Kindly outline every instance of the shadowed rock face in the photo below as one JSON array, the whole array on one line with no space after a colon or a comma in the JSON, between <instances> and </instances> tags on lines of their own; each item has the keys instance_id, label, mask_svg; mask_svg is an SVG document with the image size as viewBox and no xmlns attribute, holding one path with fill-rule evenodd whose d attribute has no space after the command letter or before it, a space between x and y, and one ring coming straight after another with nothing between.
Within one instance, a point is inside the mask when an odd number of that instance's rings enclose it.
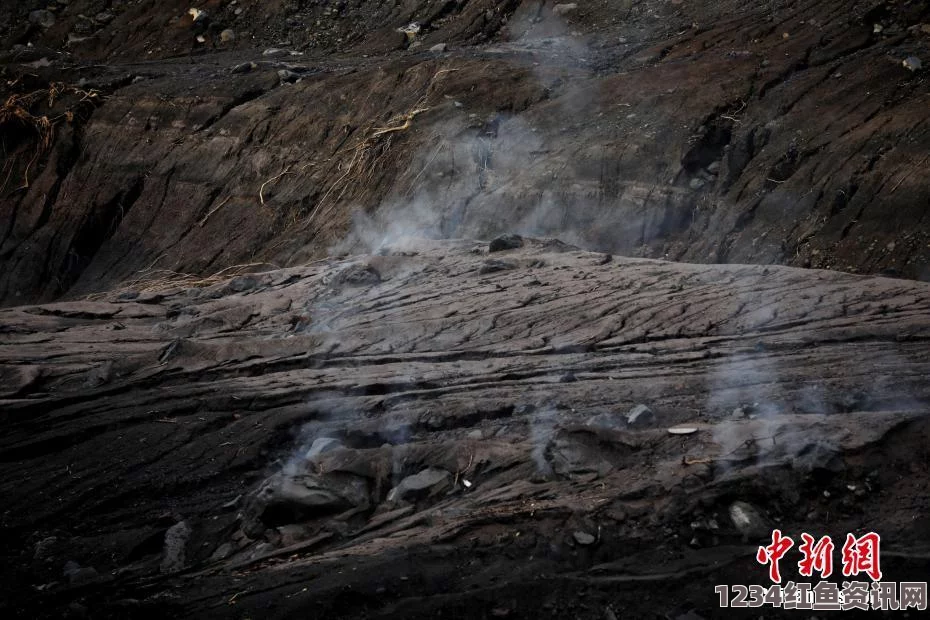
<instances>
[{"instance_id":1,"label":"shadowed rock face","mask_svg":"<svg viewBox=\"0 0 930 620\"><path fill-rule=\"evenodd\" d=\"M241 264L297 265L322 256L352 229L348 247L370 249L385 237L415 233L448 238L491 238L503 232L552 235L597 251L698 262L777 263L927 279L928 244L926 220L927 79L901 65L908 56L930 58L926 3L818 2L667 2L613 0L555 12L551 4L518 1L315 3L241 1L234 6L204 3L214 22L240 31L234 42L189 54L196 30L185 2L114 6L111 19L86 20L104 10L88 0L60 9L55 26L10 33L10 42L36 42L5 56L13 94L48 89L49 81L99 88L101 97L89 103L73 92L48 110L43 96L30 109L56 117L55 146L38 150L27 133L3 147L11 153L0 198L0 302L9 305L78 297L162 270L204 276ZM69 34L90 29L91 40L71 44L68 55L39 46L62 46ZM413 42L397 30L415 20L422 28ZM72 124L63 121L65 104L83 107ZM16 2L5 9L14 17L30 8ZM427 52L436 43L449 43L448 52Z\"/></svg>"},{"instance_id":2,"label":"shadowed rock face","mask_svg":"<svg viewBox=\"0 0 930 620\"><path fill-rule=\"evenodd\" d=\"M3 602L14 616L57 617L76 605L92 617L144 617L169 610L176 617L292 616L311 612L338 617L477 617L492 615L602 618L607 606L635 617L671 613L685 601L713 615L716 583L764 582L764 569L753 562L761 523L776 523L785 531L834 535L870 530L882 533L886 578L898 580L926 575L926 521L921 512L927 479L930 284L772 266L709 266L609 257L527 237L522 247L488 254L487 243L407 240L376 254L327 259L302 267L257 273L200 287L117 291L92 300L28 306L0 311L3 436L0 440L4 581L12 585ZM73 584L60 575L66 561L97 572ZM627 415L644 403L654 416L649 424L628 425ZM507 261L511 268L483 273L488 260ZM662 594L671 582L678 585L674 603ZM360 284L345 273L378 274Z\"/></svg>"}]
</instances>

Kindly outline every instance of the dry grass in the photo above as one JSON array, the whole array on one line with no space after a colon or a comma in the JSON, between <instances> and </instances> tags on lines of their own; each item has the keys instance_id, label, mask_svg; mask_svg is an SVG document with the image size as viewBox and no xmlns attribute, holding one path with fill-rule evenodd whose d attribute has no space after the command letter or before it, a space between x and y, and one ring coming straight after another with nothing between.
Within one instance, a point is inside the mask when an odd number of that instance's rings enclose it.
<instances>
[{"instance_id":1,"label":"dry grass","mask_svg":"<svg viewBox=\"0 0 930 620\"><path fill-rule=\"evenodd\" d=\"M336 166L343 173L331 183L308 216L302 221L302 227L306 229L319 218L328 217L341 200L350 187L365 187L369 185L391 148L394 134L408 130L417 116L430 110L425 96L407 113L393 117L385 127L371 127L357 143L336 154L346 158Z\"/></svg>"},{"instance_id":2,"label":"dry grass","mask_svg":"<svg viewBox=\"0 0 930 620\"><path fill-rule=\"evenodd\" d=\"M441 69L432 76L424 89L424 93L407 112L394 116L383 126L376 126L373 122L360 131L360 138L352 145L342 148L327 160L338 175L325 189L317 202L304 218L296 214L286 228L297 225L304 231L317 221L330 219L342 199L351 188L369 187L391 150L394 137L410 129L413 125L416 117L432 109L430 102L440 78L456 69ZM265 205L265 189L286 176L302 173L308 168L318 164L312 163L295 170L293 164L286 166L281 172L262 183L259 192L260 204ZM283 238L269 250L284 242Z\"/></svg>"},{"instance_id":3,"label":"dry grass","mask_svg":"<svg viewBox=\"0 0 930 620\"><path fill-rule=\"evenodd\" d=\"M6 152L7 147L6 138L3 142L4 154L4 179L0 187L0 195L5 191L14 171L24 158L28 158L22 174L24 182L13 191L30 187L29 175L32 168L39 159L47 154L51 147L54 139L54 128L61 122L73 123L81 110L89 105L95 107L102 99L101 94L93 90L85 90L59 83L52 82L47 88L25 93L10 95L0 107L0 136L15 136L23 133L34 135L28 146L16 148L12 153ZM64 110L56 115L32 113L36 108L44 105L51 111L57 102L66 96L74 98Z\"/></svg>"},{"instance_id":4,"label":"dry grass","mask_svg":"<svg viewBox=\"0 0 930 620\"><path fill-rule=\"evenodd\" d=\"M256 267L280 268L276 265L261 262L230 266L208 276L201 276L165 269L155 269L151 267L138 271L136 277L123 283L117 288L103 292L89 295L85 299L92 301L111 299L125 293L160 293L175 289L204 288L247 273L253 273ZM156 264L161 257L155 260Z\"/></svg>"}]
</instances>

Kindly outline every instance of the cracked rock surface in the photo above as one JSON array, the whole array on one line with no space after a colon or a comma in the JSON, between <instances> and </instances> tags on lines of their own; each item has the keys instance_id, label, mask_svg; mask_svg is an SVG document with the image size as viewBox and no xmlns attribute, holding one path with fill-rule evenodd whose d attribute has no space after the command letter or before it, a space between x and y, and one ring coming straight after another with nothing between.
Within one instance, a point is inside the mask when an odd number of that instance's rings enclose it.
<instances>
[{"instance_id":1,"label":"cracked rock surface","mask_svg":"<svg viewBox=\"0 0 930 620\"><path fill-rule=\"evenodd\" d=\"M606 607L637 617L675 612L664 591L672 583L697 611L713 615L716 583L743 583L756 566L753 557L764 523L841 538L849 531L881 531L887 577L897 580L927 574L926 501L930 356L930 284L774 266L677 264L645 259L613 258L545 240L525 238L523 247L494 253L514 268L483 274L489 246L480 242L406 240L375 255L355 255L188 288L106 294L99 299L17 307L0 312L3 435L0 442L4 576L7 609L23 617L58 617L76 602L92 617L144 617L169 610L173 617L287 617L314 612L336 617L509 616L602 618ZM629 426L627 413L646 403L656 423ZM77 582L60 577L67 561L92 570ZM360 269L380 276L360 284L340 276ZM692 434L670 434L672 427L692 427Z\"/></svg>"}]
</instances>

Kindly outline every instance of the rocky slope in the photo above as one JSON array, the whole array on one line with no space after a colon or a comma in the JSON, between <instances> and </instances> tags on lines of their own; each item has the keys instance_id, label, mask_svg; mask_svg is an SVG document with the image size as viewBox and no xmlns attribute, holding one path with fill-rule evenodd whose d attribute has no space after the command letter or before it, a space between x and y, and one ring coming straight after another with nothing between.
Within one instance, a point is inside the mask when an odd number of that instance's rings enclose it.
<instances>
[{"instance_id":1,"label":"rocky slope","mask_svg":"<svg viewBox=\"0 0 930 620\"><path fill-rule=\"evenodd\" d=\"M363 243L371 230L484 239L509 230L552 235L601 251L701 262L774 263L926 278L928 260L926 157L928 84L922 72L903 67L903 60L928 58L930 15L925 2L581 2L573 11L540 2L206 3L212 22L199 30L183 3L103 3L87 0L62 6L52 27L10 32L6 70L13 93L40 92L51 82L100 91L94 100L73 92L48 110L45 97L30 99L32 115L55 118L53 146L42 148L18 125L9 125L0 227L0 298L6 305L84 295L159 270L204 276L244 264L288 266L323 256L352 229ZM93 47L64 47L69 38L93 36ZM413 40L396 31L413 20L422 28ZM215 42L220 26L241 33L235 40ZM112 14L75 34L86 15ZM82 104L69 124L65 112ZM24 15L27 5L6 3Z\"/></svg>"},{"instance_id":2,"label":"rocky slope","mask_svg":"<svg viewBox=\"0 0 930 620\"><path fill-rule=\"evenodd\" d=\"M691 607L715 617L715 583L765 582L752 545L776 523L786 531L835 535L872 530L882 533L886 579L923 578L928 567L926 513L930 284L779 267L684 265L579 251L559 242L530 240L490 254L485 243L408 241L372 256L355 256L185 288L116 291L95 300L24 307L0 312L3 437L0 443L5 604L14 617L149 617L170 610L172 617L435 617L576 617L676 617ZM735 520L733 510L749 511L752 523Z\"/></svg>"}]
</instances>

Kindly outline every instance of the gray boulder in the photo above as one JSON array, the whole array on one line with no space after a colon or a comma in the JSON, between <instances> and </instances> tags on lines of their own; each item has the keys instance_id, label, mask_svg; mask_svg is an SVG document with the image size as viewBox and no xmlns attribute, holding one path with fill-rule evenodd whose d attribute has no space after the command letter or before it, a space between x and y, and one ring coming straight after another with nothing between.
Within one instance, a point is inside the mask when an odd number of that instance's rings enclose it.
<instances>
[{"instance_id":1,"label":"gray boulder","mask_svg":"<svg viewBox=\"0 0 930 620\"><path fill-rule=\"evenodd\" d=\"M170 527L166 532L165 537L163 556L160 568L162 573L171 573L183 569L186 561L186 549L187 543L192 533L192 529L184 520Z\"/></svg>"},{"instance_id":2,"label":"gray boulder","mask_svg":"<svg viewBox=\"0 0 930 620\"><path fill-rule=\"evenodd\" d=\"M44 29L51 28L56 22L55 14L50 11L42 9L44 10L35 10L30 12L28 18L30 23L38 26Z\"/></svg>"},{"instance_id":3,"label":"gray boulder","mask_svg":"<svg viewBox=\"0 0 930 620\"><path fill-rule=\"evenodd\" d=\"M729 507L729 515L735 527L746 540L754 540L763 539L771 535L772 529L772 525L759 509L749 503L741 501L736 501Z\"/></svg>"},{"instance_id":4,"label":"gray boulder","mask_svg":"<svg viewBox=\"0 0 930 620\"><path fill-rule=\"evenodd\" d=\"M71 585L77 585L91 581L97 578L98 572L93 567L81 567L77 562L69 561L64 566L63 573Z\"/></svg>"},{"instance_id":5,"label":"gray boulder","mask_svg":"<svg viewBox=\"0 0 930 620\"><path fill-rule=\"evenodd\" d=\"M638 404L629 411L627 415L627 423L630 428L645 428L653 426L656 422L656 418L654 413L647 406L642 404Z\"/></svg>"},{"instance_id":6,"label":"gray boulder","mask_svg":"<svg viewBox=\"0 0 930 620\"><path fill-rule=\"evenodd\" d=\"M326 437L321 437L314 440L305 456L309 460L313 459L318 456L323 454L343 447L342 442L338 439Z\"/></svg>"},{"instance_id":7,"label":"gray boulder","mask_svg":"<svg viewBox=\"0 0 930 620\"><path fill-rule=\"evenodd\" d=\"M407 501L414 501L421 498L432 497L452 488L452 475L446 470L435 468L427 468L416 474L405 478L389 492L387 498L388 502Z\"/></svg>"},{"instance_id":8,"label":"gray boulder","mask_svg":"<svg viewBox=\"0 0 930 620\"><path fill-rule=\"evenodd\" d=\"M269 527L298 523L320 516L358 507L363 508L369 505L368 479L344 472L335 472L323 474L281 472L270 477L248 500L243 513L243 530L252 537L259 537Z\"/></svg>"},{"instance_id":9,"label":"gray boulder","mask_svg":"<svg viewBox=\"0 0 930 620\"><path fill-rule=\"evenodd\" d=\"M496 252L522 248L524 244L523 238L519 235L513 234L505 234L497 237L489 243L489 252Z\"/></svg>"}]
</instances>

